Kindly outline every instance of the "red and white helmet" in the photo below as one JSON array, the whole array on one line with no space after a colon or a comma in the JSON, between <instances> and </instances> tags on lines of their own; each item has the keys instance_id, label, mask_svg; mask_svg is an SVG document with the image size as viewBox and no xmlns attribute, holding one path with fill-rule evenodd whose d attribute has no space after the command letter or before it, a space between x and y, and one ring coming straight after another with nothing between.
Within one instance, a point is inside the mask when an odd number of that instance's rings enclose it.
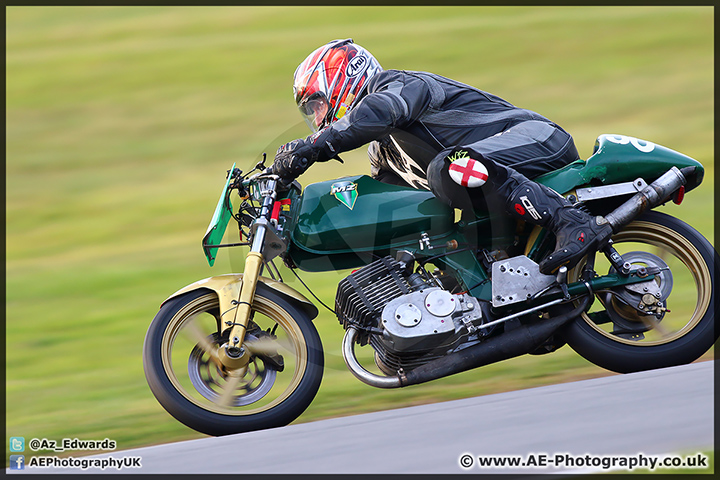
<instances>
[{"instance_id":1,"label":"red and white helmet","mask_svg":"<svg viewBox=\"0 0 720 480\"><path fill-rule=\"evenodd\" d=\"M376 59L364 48L354 43L351 39L333 41L315 50L295 70L293 89L295 100L306 122L313 131L317 131L344 116L351 108L356 97L371 77L383 70Z\"/></svg>"}]
</instances>

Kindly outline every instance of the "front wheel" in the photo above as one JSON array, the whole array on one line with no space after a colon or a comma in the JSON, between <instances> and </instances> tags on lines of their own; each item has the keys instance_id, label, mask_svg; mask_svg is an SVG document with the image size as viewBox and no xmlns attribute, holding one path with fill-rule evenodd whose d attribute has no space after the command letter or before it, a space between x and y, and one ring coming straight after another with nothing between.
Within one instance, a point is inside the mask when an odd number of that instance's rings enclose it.
<instances>
[{"instance_id":1,"label":"front wheel","mask_svg":"<svg viewBox=\"0 0 720 480\"><path fill-rule=\"evenodd\" d=\"M217 294L208 290L196 290L170 300L163 305L148 329L143 348L143 359L146 378L153 393L162 406L174 417L187 426L205 434L219 436L287 425L305 411L319 390L323 372L323 352L319 335L307 315L270 290L257 290L243 347L251 353L247 365L230 371L217 361L217 352L228 340L229 328L221 323Z\"/></svg>"},{"instance_id":2,"label":"front wheel","mask_svg":"<svg viewBox=\"0 0 720 480\"><path fill-rule=\"evenodd\" d=\"M612 237L615 247L625 260L636 266L657 267L661 270L654 280L655 285L637 286L634 293L629 287L622 298L607 292L597 293L593 307L566 328L563 334L568 344L583 357L599 366L620 373L640 371L691 363L711 348L718 335L714 327L715 301L715 282L720 264L720 259L711 244L697 231L682 221L663 213L651 211L642 215ZM649 291L658 297L666 311L653 315L643 314L635 307L642 302L642 294ZM595 270L598 274L615 273L613 269L603 256L597 255ZM579 277L584 261L569 274L575 279ZM631 304L627 299L641 299Z\"/></svg>"}]
</instances>

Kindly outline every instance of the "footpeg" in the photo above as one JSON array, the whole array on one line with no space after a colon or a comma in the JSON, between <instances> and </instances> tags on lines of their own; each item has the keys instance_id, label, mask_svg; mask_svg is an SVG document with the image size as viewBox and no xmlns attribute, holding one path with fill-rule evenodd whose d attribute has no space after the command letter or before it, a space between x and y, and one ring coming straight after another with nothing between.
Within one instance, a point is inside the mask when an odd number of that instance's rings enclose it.
<instances>
[{"instance_id":1,"label":"footpeg","mask_svg":"<svg viewBox=\"0 0 720 480\"><path fill-rule=\"evenodd\" d=\"M559 267L556 278L556 280L561 289L563 293L564 298L567 299L570 297L567 284L567 274L568 270L566 266L562 265L564 266Z\"/></svg>"}]
</instances>

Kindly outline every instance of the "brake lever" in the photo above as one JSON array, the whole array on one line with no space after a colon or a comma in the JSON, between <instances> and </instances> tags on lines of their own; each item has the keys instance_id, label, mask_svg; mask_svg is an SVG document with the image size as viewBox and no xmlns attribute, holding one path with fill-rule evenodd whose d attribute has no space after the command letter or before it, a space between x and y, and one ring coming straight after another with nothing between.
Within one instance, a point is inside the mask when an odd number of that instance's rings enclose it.
<instances>
[{"instance_id":1,"label":"brake lever","mask_svg":"<svg viewBox=\"0 0 720 480\"><path fill-rule=\"evenodd\" d=\"M266 170L265 163L267 156L266 152L263 152L262 156L262 160L256 164L253 170Z\"/></svg>"}]
</instances>

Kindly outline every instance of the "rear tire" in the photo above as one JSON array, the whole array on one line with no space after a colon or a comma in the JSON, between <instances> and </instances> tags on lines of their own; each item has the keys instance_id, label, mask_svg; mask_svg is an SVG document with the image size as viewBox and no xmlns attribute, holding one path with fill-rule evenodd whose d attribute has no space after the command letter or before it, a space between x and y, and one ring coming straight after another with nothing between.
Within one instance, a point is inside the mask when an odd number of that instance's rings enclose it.
<instances>
[{"instance_id":1,"label":"rear tire","mask_svg":"<svg viewBox=\"0 0 720 480\"><path fill-rule=\"evenodd\" d=\"M148 329L143 348L143 359L146 378L153 393L161 405L176 419L194 430L210 435L219 436L287 425L303 413L313 400L321 383L324 359L320 338L310 318L303 312L268 289L256 292L246 341L252 333L281 355L282 361L278 362L278 355L254 355L243 374L232 375L216 367L208 353L208 348L217 349L225 340L220 333L218 294L208 290L196 290L170 300L163 305Z\"/></svg>"},{"instance_id":2,"label":"rear tire","mask_svg":"<svg viewBox=\"0 0 720 480\"><path fill-rule=\"evenodd\" d=\"M672 289L664 304L669 310L660 322L634 312L625 305L608 315L607 306L596 300L593 309L567 326L563 333L565 340L579 354L594 364L619 373L627 373L692 363L711 348L719 335L714 325L715 313L715 283L720 265L720 258L710 243L697 231L682 221L663 213L651 211L644 214L613 236L614 245L622 255L637 258L637 264L656 258L671 268L672 275L659 279L658 283L665 282L665 286ZM637 330L642 332L632 337L626 333L615 333L622 329L615 322L631 326L635 323ZM570 273L574 279L578 278L584 261ZM658 254L649 255L642 253L657 248ZM597 263L595 269L600 275L605 273ZM629 318L626 323L619 315ZM602 255L598 253L597 260L601 260Z\"/></svg>"}]
</instances>

